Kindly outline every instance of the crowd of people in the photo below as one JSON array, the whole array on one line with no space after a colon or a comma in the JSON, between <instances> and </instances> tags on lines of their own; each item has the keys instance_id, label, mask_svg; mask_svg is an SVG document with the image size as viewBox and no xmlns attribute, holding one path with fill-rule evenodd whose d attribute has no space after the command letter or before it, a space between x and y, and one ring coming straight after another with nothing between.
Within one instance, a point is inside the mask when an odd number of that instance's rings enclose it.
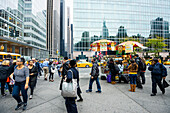
<instances>
[{"instance_id":1,"label":"crowd of people","mask_svg":"<svg viewBox=\"0 0 170 113\"><path fill-rule=\"evenodd\" d=\"M44 73L44 81L54 82L54 75L57 68L58 75L61 79L59 90L63 93L68 88L63 84L67 83L71 83L72 86L74 86L73 80L76 80L76 90L70 89L73 92L68 93L64 96L66 108L68 113L76 113L78 112L76 104L76 99L78 103L84 101L81 94L82 92L80 86L79 72L77 68L77 64L76 60L68 60L68 57L64 57L63 62L59 62L57 66L54 62L47 59L45 59L42 63L38 61L38 59L33 58L26 63L25 58L20 58L16 60L12 60L10 55L7 55L7 57L2 63L0 67L0 72L1 94L4 99L6 95L4 90L7 85L9 92L12 96L18 103L15 109L16 110L20 109L23 105L23 110L26 110L27 106L28 96L27 90L30 89L29 99L33 99L34 90L36 86L38 77L42 76L42 70ZM119 83L124 80L130 79L130 87L129 91L135 92L136 87L143 89L143 85L146 83L145 76L145 72L147 67L143 58L141 58L136 54L134 57L124 61L120 61L116 64L114 60L111 57L108 62L104 62L103 66L104 65L108 66L109 70L108 79L112 84L116 84L116 76L120 77L119 78ZM151 71L152 85L152 92L151 96L155 96L157 92L156 86L157 88L157 84L164 95L165 89L162 84L162 79L166 80L165 79L167 75L167 71L164 65L158 62L158 59L154 58L152 63L147 70ZM93 66L92 66L90 76L89 86L86 92L88 93L92 92L92 86L94 81L96 81L97 89L96 93L102 93L101 86L99 80L99 66L95 57L92 61ZM124 70L128 71L128 76L123 76ZM22 102L20 96L24 97ZM77 92L75 97L75 90ZM77 96L80 98L77 100ZM142 77L142 82L141 80Z\"/></svg>"}]
</instances>

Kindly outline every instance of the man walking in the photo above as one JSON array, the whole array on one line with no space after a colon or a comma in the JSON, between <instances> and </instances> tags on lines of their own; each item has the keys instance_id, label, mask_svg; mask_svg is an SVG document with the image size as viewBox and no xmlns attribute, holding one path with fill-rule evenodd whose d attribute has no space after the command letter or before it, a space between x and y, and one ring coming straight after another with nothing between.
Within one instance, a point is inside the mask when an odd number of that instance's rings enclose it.
<instances>
[{"instance_id":1,"label":"man walking","mask_svg":"<svg viewBox=\"0 0 170 113\"><path fill-rule=\"evenodd\" d=\"M89 85L89 89L85 91L88 93L88 92L92 92L92 86L94 81L96 81L98 91L97 89L96 93L101 93L101 86L100 85L98 75L99 77L99 70L98 65L96 59L93 59L92 61L93 65L91 71L91 76Z\"/></svg>"},{"instance_id":2,"label":"man walking","mask_svg":"<svg viewBox=\"0 0 170 113\"><path fill-rule=\"evenodd\" d=\"M62 77L60 85L60 88L58 89L62 90L62 85L64 78L65 80L65 76L66 76L69 69L69 66L68 57L64 57L64 58L63 62L64 60L62 67Z\"/></svg>"},{"instance_id":3,"label":"man walking","mask_svg":"<svg viewBox=\"0 0 170 113\"><path fill-rule=\"evenodd\" d=\"M154 58L152 63L153 64L149 66L148 70L151 71L152 86L152 92L151 96L156 96L157 91L156 86L157 88L157 83L159 87L162 92L163 95L165 92L165 90L163 86L161 81L163 80L161 79L165 79L167 75L167 71L164 65L158 62L158 59Z\"/></svg>"},{"instance_id":4,"label":"man walking","mask_svg":"<svg viewBox=\"0 0 170 113\"><path fill-rule=\"evenodd\" d=\"M48 81L47 80L47 79L49 71L48 65L49 63L48 58L46 58L42 65L43 66L44 76L44 80Z\"/></svg>"},{"instance_id":5,"label":"man walking","mask_svg":"<svg viewBox=\"0 0 170 113\"><path fill-rule=\"evenodd\" d=\"M134 57L136 64L137 62L138 67L137 78L136 83L137 81L137 86L135 86L141 89L143 89L143 88L140 78L141 66L142 62L141 59L137 53Z\"/></svg>"}]
</instances>

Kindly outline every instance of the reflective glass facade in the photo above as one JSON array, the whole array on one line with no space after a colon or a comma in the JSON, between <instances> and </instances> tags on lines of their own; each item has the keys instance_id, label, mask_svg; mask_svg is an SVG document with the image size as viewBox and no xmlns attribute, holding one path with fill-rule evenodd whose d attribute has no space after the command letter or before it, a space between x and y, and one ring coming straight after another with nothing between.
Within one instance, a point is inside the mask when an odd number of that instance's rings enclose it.
<instances>
[{"instance_id":1,"label":"reflective glass facade","mask_svg":"<svg viewBox=\"0 0 170 113\"><path fill-rule=\"evenodd\" d=\"M18 40L22 40L23 42L23 36L24 32L23 29L24 25L23 21L24 17L24 1L22 0L0 0L0 36L5 37L13 38ZM10 33L11 32L16 32L14 31L19 31L19 37L16 38L15 36L11 36Z\"/></svg>"},{"instance_id":2,"label":"reflective glass facade","mask_svg":"<svg viewBox=\"0 0 170 113\"><path fill-rule=\"evenodd\" d=\"M166 38L166 43L168 44L168 48L170 48L169 21L170 23L170 0L72 0L74 1L73 8L73 12L74 34L74 50L77 51L88 51L91 43L96 40L103 39L107 39L117 41L115 42L120 43L123 38L129 37L138 38L141 43L145 44L148 38L155 38L156 35L159 36ZM84 33L86 33L89 35L84 35Z\"/></svg>"}]
</instances>

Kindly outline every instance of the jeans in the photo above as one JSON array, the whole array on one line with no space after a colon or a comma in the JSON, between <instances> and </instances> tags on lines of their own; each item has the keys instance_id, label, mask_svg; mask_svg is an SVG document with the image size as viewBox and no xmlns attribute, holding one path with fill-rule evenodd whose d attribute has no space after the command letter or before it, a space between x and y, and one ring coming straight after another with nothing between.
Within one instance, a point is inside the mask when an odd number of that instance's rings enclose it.
<instances>
[{"instance_id":1,"label":"jeans","mask_svg":"<svg viewBox=\"0 0 170 113\"><path fill-rule=\"evenodd\" d=\"M142 85L140 78L140 72L138 72L137 77L136 84L137 82L137 87L139 88L143 88Z\"/></svg>"},{"instance_id":2,"label":"jeans","mask_svg":"<svg viewBox=\"0 0 170 113\"><path fill-rule=\"evenodd\" d=\"M50 73L49 80L51 80L51 77L53 81L53 77L54 73Z\"/></svg>"},{"instance_id":3,"label":"jeans","mask_svg":"<svg viewBox=\"0 0 170 113\"><path fill-rule=\"evenodd\" d=\"M142 84L145 84L145 72L140 72L140 75L142 79Z\"/></svg>"},{"instance_id":4,"label":"jeans","mask_svg":"<svg viewBox=\"0 0 170 113\"><path fill-rule=\"evenodd\" d=\"M24 103L25 104L27 104L28 95L27 94L27 88L25 91L25 83L27 82L23 81L25 82L15 82L15 85L14 86L12 95L15 100L19 103L23 102L21 100L21 99L19 95L21 89L21 91Z\"/></svg>"},{"instance_id":5,"label":"jeans","mask_svg":"<svg viewBox=\"0 0 170 113\"><path fill-rule=\"evenodd\" d=\"M161 91L165 91L165 90L161 82L162 80L162 76L152 76L152 93L156 94L157 92L157 83Z\"/></svg>"},{"instance_id":6,"label":"jeans","mask_svg":"<svg viewBox=\"0 0 170 113\"><path fill-rule=\"evenodd\" d=\"M137 74L129 74L130 80L130 84L136 84Z\"/></svg>"},{"instance_id":7,"label":"jeans","mask_svg":"<svg viewBox=\"0 0 170 113\"><path fill-rule=\"evenodd\" d=\"M68 113L78 113L77 108L76 101L75 103L75 98L67 97L65 98L65 102L66 108Z\"/></svg>"},{"instance_id":8,"label":"jeans","mask_svg":"<svg viewBox=\"0 0 170 113\"><path fill-rule=\"evenodd\" d=\"M90 91L92 91L92 86L94 81L96 80L97 87L98 91L101 91L101 88L98 76L95 80L94 77L92 80L90 77L89 90Z\"/></svg>"},{"instance_id":9,"label":"jeans","mask_svg":"<svg viewBox=\"0 0 170 113\"><path fill-rule=\"evenodd\" d=\"M59 77L61 77L61 73L58 69L58 73Z\"/></svg>"},{"instance_id":10,"label":"jeans","mask_svg":"<svg viewBox=\"0 0 170 113\"><path fill-rule=\"evenodd\" d=\"M111 76L111 81L115 81L115 74L110 72L109 73Z\"/></svg>"}]
</instances>

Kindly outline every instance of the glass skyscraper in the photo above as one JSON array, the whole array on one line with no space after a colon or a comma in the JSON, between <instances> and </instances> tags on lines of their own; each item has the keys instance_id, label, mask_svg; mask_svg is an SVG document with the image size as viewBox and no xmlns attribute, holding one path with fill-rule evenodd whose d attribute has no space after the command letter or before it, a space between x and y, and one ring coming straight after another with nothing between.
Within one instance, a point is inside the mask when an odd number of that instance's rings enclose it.
<instances>
[{"instance_id":1,"label":"glass skyscraper","mask_svg":"<svg viewBox=\"0 0 170 113\"><path fill-rule=\"evenodd\" d=\"M147 38L154 38L155 35L163 37L166 39L166 43L168 44L168 48L170 48L169 21L170 23L170 1L168 0L73 0L73 12L74 34L74 51L88 51L90 47L90 45L93 41L101 39L107 39L115 41L116 41L118 45L122 39L128 37L135 37L139 38L139 41L145 45ZM85 37L82 35L85 31L89 33L90 34Z\"/></svg>"}]
</instances>

